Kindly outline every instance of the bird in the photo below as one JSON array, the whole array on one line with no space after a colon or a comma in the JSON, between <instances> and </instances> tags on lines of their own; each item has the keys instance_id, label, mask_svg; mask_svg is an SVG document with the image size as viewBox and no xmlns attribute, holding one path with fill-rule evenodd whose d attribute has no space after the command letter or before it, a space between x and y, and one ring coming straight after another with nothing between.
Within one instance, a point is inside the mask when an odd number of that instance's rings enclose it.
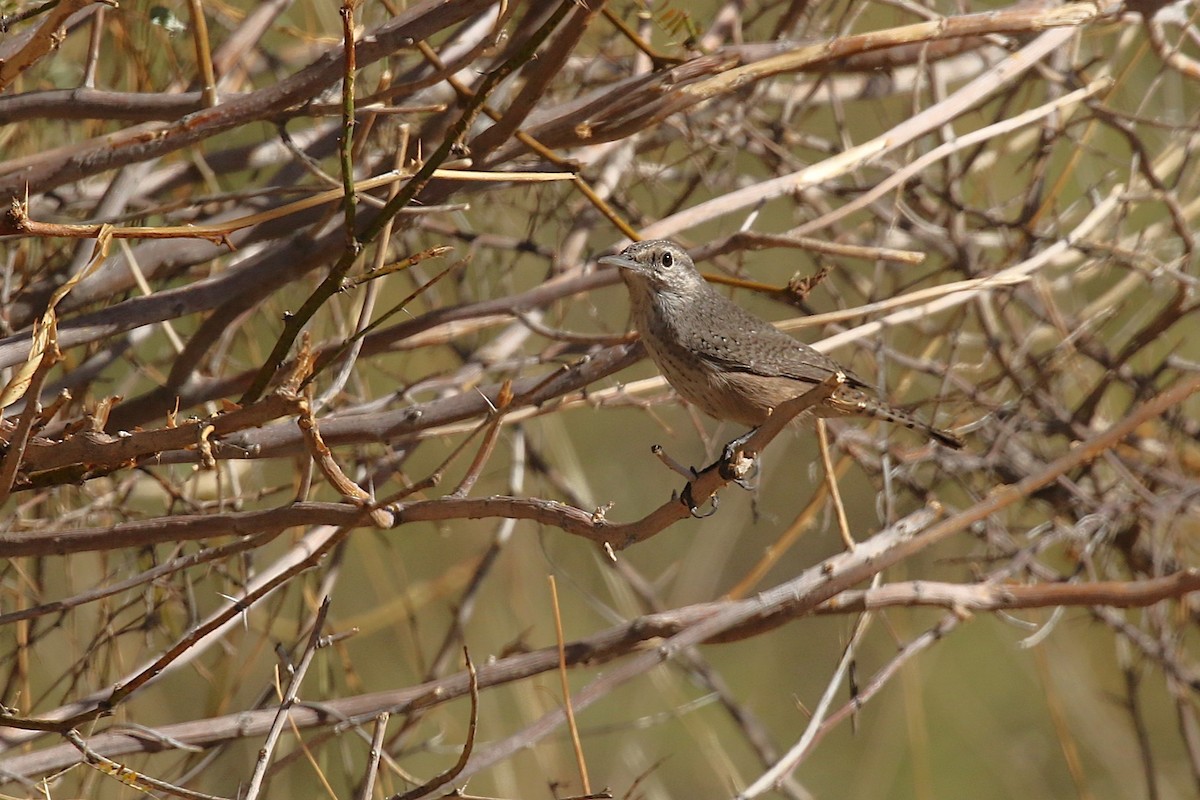
<instances>
[{"instance_id":1,"label":"bird","mask_svg":"<svg viewBox=\"0 0 1200 800\"><path fill-rule=\"evenodd\" d=\"M904 410L895 408L878 396L870 386L834 360L747 311L708 284L685 250L670 240L658 239L635 242L618 254L599 258L598 263L617 267L630 295L633 322L650 357L678 395L711 417L756 428L762 425L775 407L810 390L836 374L843 377L831 395L799 417L865 416L920 431L949 448L960 449L964 443L956 434L935 427Z\"/></svg>"}]
</instances>

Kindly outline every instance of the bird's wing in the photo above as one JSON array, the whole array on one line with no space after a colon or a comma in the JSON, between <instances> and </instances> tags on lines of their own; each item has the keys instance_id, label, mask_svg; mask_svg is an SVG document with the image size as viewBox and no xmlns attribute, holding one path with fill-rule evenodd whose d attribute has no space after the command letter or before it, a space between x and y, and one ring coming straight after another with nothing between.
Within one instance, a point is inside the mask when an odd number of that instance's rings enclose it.
<instances>
[{"instance_id":1,"label":"bird's wing","mask_svg":"<svg viewBox=\"0 0 1200 800\"><path fill-rule=\"evenodd\" d=\"M723 370L753 374L768 377L783 377L813 384L820 383L839 370L845 374L850 385L867 388L865 383L828 357L731 303L723 312L722 318L728 322L722 331L707 329L693 324L688 338L691 350L703 361Z\"/></svg>"}]
</instances>

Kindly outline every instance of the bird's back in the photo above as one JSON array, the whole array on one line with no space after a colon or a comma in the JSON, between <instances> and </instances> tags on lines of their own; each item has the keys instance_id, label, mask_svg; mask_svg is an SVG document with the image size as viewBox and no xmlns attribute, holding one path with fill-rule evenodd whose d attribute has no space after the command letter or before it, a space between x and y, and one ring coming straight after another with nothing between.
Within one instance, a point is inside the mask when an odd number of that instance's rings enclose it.
<instances>
[{"instance_id":1,"label":"bird's back","mask_svg":"<svg viewBox=\"0 0 1200 800\"><path fill-rule=\"evenodd\" d=\"M682 345L713 365L722 369L767 377L782 377L816 385L839 371L846 375L851 385L866 386L858 378L841 368L830 358L783 332L770 323L750 313L716 290L710 287L695 301L694 313L676 317L676 333Z\"/></svg>"}]
</instances>

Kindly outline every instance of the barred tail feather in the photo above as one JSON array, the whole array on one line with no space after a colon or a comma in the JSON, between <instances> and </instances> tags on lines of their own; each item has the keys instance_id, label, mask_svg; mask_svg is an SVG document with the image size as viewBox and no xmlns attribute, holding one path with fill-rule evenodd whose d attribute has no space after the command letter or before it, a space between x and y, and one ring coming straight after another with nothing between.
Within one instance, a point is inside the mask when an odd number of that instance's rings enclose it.
<instances>
[{"instance_id":1,"label":"barred tail feather","mask_svg":"<svg viewBox=\"0 0 1200 800\"><path fill-rule=\"evenodd\" d=\"M841 412L866 416L901 425L911 429L920 431L951 449L960 449L964 447L964 441L954 434L937 428L909 413L893 407L861 390L842 385L830 399L830 403Z\"/></svg>"}]
</instances>

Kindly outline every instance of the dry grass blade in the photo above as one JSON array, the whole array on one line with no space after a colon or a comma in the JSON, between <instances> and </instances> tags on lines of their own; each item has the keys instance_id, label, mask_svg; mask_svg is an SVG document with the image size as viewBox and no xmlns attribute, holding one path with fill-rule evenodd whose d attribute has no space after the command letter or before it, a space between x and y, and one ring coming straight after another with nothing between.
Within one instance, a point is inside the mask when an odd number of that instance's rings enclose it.
<instances>
[{"instance_id":1,"label":"dry grass blade","mask_svg":"<svg viewBox=\"0 0 1200 800\"><path fill-rule=\"evenodd\" d=\"M96 234L97 240L92 257L85 268L75 273L52 294L43 313L33 326L28 357L0 392L0 409L6 408L26 395L34 375L41 367L44 359L58 360L58 319L56 308L77 284L97 269L107 255L112 233L112 226L100 226ZM24 213L24 207L13 200L13 214Z\"/></svg>"}]
</instances>

